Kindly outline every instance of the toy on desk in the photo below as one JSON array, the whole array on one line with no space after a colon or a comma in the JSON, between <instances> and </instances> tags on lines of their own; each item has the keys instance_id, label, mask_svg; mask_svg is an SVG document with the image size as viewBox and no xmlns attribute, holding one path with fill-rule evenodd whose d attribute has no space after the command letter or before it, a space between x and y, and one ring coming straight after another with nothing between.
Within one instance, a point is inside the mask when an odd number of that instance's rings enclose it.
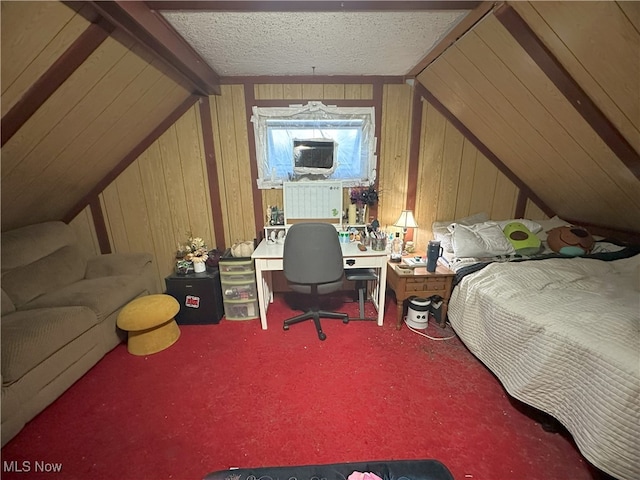
<instances>
[{"instance_id":1,"label":"toy on desk","mask_svg":"<svg viewBox=\"0 0 640 480\"><path fill-rule=\"evenodd\" d=\"M284 210L280 210L277 206L268 205L266 212L266 223L271 226L276 225L284 225Z\"/></svg>"}]
</instances>

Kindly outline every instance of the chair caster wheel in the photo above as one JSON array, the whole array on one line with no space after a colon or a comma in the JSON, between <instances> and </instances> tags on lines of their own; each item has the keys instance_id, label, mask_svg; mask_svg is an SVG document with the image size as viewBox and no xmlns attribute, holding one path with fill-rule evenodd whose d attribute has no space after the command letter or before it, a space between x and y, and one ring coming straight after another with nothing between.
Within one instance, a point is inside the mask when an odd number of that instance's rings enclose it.
<instances>
[{"instance_id":1,"label":"chair caster wheel","mask_svg":"<svg viewBox=\"0 0 640 480\"><path fill-rule=\"evenodd\" d=\"M325 334L322 332L318 334L319 339L322 341L326 340L326 334Z\"/></svg>"},{"instance_id":2,"label":"chair caster wheel","mask_svg":"<svg viewBox=\"0 0 640 480\"><path fill-rule=\"evenodd\" d=\"M346 324L350 323L349 322L349 318L348 317L344 319L343 318L343 323Z\"/></svg>"},{"instance_id":3,"label":"chair caster wheel","mask_svg":"<svg viewBox=\"0 0 640 480\"><path fill-rule=\"evenodd\" d=\"M289 329L289 325L283 325L283 330L288 331Z\"/></svg>"}]
</instances>

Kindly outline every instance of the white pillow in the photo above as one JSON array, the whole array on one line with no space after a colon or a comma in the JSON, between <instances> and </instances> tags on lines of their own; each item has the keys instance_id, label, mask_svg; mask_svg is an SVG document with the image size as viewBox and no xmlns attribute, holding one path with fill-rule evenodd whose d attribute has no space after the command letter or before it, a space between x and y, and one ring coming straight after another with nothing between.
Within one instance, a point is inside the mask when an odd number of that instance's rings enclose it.
<instances>
[{"instance_id":1,"label":"white pillow","mask_svg":"<svg viewBox=\"0 0 640 480\"><path fill-rule=\"evenodd\" d=\"M440 242L441 246L445 252L449 253L453 253L452 234L447 231L446 228L443 230L441 229L437 230L433 230L434 239Z\"/></svg>"},{"instance_id":2,"label":"white pillow","mask_svg":"<svg viewBox=\"0 0 640 480\"><path fill-rule=\"evenodd\" d=\"M469 226L458 224L453 224L452 243L456 257L491 257L499 255L506 255L515 253L514 247L508 240L504 234L501 227L495 222L485 222Z\"/></svg>"},{"instance_id":3,"label":"white pillow","mask_svg":"<svg viewBox=\"0 0 640 480\"><path fill-rule=\"evenodd\" d=\"M472 225L476 223L486 222L489 218L488 214L484 212L481 212L476 214L453 221L444 221L434 222L432 225L432 230L435 240L440 241L443 250L449 253L454 253L451 231L448 229L452 224L456 223L464 225Z\"/></svg>"}]
</instances>

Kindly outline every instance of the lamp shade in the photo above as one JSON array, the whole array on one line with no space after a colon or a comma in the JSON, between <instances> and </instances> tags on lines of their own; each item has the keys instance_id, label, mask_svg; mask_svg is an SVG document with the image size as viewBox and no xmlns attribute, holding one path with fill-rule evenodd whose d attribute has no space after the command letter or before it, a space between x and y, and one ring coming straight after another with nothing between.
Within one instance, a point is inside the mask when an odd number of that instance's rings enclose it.
<instances>
[{"instance_id":1,"label":"lamp shade","mask_svg":"<svg viewBox=\"0 0 640 480\"><path fill-rule=\"evenodd\" d=\"M413 214L411 210L403 210L399 218L394 224L394 226L400 227L406 230L408 228L417 228L418 226L414 218Z\"/></svg>"}]
</instances>

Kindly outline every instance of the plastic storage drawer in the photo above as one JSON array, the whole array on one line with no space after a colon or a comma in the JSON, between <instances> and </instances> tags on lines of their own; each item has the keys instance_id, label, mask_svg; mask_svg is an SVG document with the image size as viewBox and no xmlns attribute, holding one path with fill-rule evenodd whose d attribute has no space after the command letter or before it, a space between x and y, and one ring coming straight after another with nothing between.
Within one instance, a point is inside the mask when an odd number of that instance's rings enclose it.
<instances>
[{"instance_id":1,"label":"plastic storage drawer","mask_svg":"<svg viewBox=\"0 0 640 480\"><path fill-rule=\"evenodd\" d=\"M245 282L245 283L228 282L225 280L222 284L223 299L226 301L235 300L255 300L257 297L257 291L255 282L249 284Z\"/></svg>"},{"instance_id":2,"label":"plastic storage drawer","mask_svg":"<svg viewBox=\"0 0 640 480\"><path fill-rule=\"evenodd\" d=\"M222 295L225 313L225 318L229 320L246 320L259 318L259 307L257 301L257 291L254 267L254 261L250 258L241 258L229 257L225 254L220 260L219 264Z\"/></svg>"},{"instance_id":3,"label":"plastic storage drawer","mask_svg":"<svg viewBox=\"0 0 640 480\"><path fill-rule=\"evenodd\" d=\"M224 301L225 317L228 320L244 320L259 318L259 309L257 301L240 302L236 301Z\"/></svg>"},{"instance_id":4,"label":"plastic storage drawer","mask_svg":"<svg viewBox=\"0 0 640 480\"><path fill-rule=\"evenodd\" d=\"M250 260L241 259L243 260L235 260L224 258L219 261L219 269L221 274L232 273L236 274L247 273L252 273L254 270L253 260L249 259Z\"/></svg>"}]
</instances>

